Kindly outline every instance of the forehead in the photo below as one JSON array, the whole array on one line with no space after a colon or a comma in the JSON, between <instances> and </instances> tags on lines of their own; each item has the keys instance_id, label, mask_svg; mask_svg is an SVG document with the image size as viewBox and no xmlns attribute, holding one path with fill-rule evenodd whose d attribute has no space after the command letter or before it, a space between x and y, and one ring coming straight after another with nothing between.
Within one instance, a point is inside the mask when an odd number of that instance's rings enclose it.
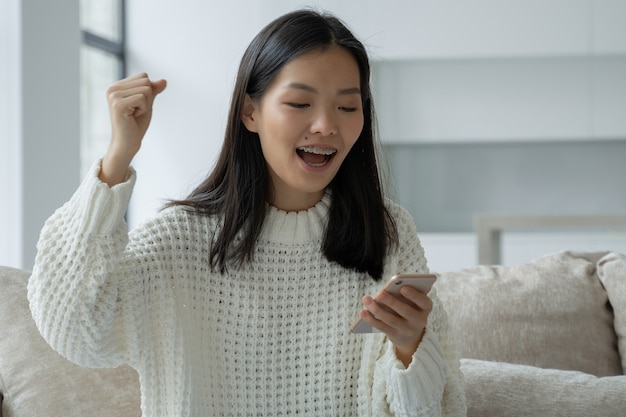
<instances>
[{"instance_id":1,"label":"forehead","mask_svg":"<svg viewBox=\"0 0 626 417\"><path fill-rule=\"evenodd\" d=\"M308 83L312 83L314 87L320 87L331 85L338 88L360 87L360 74L359 67L355 58L349 51L342 47L336 46L332 46L324 49L315 49L302 54L285 64L278 74L274 83L276 85L295 82Z\"/></svg>"}]
</instances>

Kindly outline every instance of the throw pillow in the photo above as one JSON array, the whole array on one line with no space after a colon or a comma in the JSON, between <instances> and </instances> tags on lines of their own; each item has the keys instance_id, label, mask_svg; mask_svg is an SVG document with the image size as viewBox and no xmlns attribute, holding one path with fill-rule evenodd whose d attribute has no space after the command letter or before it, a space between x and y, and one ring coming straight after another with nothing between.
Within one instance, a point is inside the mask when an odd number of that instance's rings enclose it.
<instances>
[{"instance_id":1,"label":"throw pillow","mask_svg":"<svg viewBox=\"0 0 626 417\"><path fill-rule=\"evenodd\" d=\"M607 253L596 253L560 252L548 255L526 264L509 267L497 266L479 266L441 274L436 284L438 292L449 314L453 331L456 335L461 357L529 365L537 367L579 371L598 376L623 374L613 324L613 315L609 307L607 294L596 274L596 262Z\"/></svg>"},{"instance_id":2,"label":"throw pillow","mask_svg":"<svg viewBox=\"0 0 626 417\"><path fill-rule=\"evenodd\" d=\"M614 327L618 337L618 348L621 356L622 370L626 375L626 255L611 253L601 259L598 263L598 275L607 292L609 300L614 312Z\"/></svg>"}]
</instances>

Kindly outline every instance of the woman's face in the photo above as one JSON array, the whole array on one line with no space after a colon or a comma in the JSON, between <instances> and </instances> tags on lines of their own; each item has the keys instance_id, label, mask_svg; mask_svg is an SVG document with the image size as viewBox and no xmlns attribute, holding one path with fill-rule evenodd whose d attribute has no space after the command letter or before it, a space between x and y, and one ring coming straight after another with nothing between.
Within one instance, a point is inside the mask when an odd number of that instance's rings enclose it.
<instances>
[{"instance_id":1,"label":"woman's face","mask_svg":"<svg viewBox=\"0 0 626 417\"><path fill-rule=\"evenodd\" d=\"M259 101L246 98L242 120L248 130L258 133L263 154L268 167L273 188L271 205L286 211L303 210L312 207L321 199L325 189L335 176L346 156L360 135L364 121L360 87L360 76L357 62L345 48L333 46L324 50L313 50L298 57L285 65Z\"/></svg>"}]
</instances>

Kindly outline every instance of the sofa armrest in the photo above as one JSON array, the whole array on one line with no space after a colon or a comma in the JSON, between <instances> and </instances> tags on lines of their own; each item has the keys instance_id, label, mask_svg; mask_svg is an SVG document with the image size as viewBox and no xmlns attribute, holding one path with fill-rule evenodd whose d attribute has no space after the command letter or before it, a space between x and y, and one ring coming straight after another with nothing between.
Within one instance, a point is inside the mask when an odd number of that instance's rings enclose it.
<instances>
[{"instance_id":1,"label":"sofa armrest","mask_svg":"<svg viewBox=\"0 0 626 417\"><path fill-rule=\"evenodd\" d=\"M140 406L139 380L136 371L127 366L114 369L93 369L83 368L63 358L48 345L39 333L30 313L27 299L26 286L30 273L24 271L0 266L0 393L3 397L1 415L8 417L38 417L62 415L68 417L88 416L93 417L120 415L131 417L141 415Z\"/></svg>"},{"instance_id":2,"label":"sofa armrest","mask_svg":"<svg viewBox=\"0 0 626 417\"><path fill-rule=\"evenodd\" d=\"M541 368L530 366L470 359L461 359L461 369L464 375L468 408L468 417L490 416L499 417L531 417L539 416L548 417L565 416L572 417L603 416L620 416L626 409L626 376L598 377L580 372Z\"/></svg>"}]
</instances>

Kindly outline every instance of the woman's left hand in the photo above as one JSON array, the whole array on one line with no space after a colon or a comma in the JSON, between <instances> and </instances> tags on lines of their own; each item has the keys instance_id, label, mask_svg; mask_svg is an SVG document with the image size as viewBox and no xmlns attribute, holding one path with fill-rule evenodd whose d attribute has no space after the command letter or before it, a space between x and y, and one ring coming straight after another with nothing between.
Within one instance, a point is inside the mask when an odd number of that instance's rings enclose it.
<instances>
[{"instance_id":1,"label":"woman's left hand","mask_svg":"<svg viewBox=\"0 0 626 417\"><path fill-rule=\"evenodd\" d=\"M368 295L363 298L364 309L360 314L361 319L387 335L388 339L396 346L396 354L406 367L411 363L412 357L420 343L426 328L428 317L433 307L431 299L425 294L408 286L403 286L401 290L402 297L397 297L383 290L374 297Z\"/></svg>"}]
</instances>

